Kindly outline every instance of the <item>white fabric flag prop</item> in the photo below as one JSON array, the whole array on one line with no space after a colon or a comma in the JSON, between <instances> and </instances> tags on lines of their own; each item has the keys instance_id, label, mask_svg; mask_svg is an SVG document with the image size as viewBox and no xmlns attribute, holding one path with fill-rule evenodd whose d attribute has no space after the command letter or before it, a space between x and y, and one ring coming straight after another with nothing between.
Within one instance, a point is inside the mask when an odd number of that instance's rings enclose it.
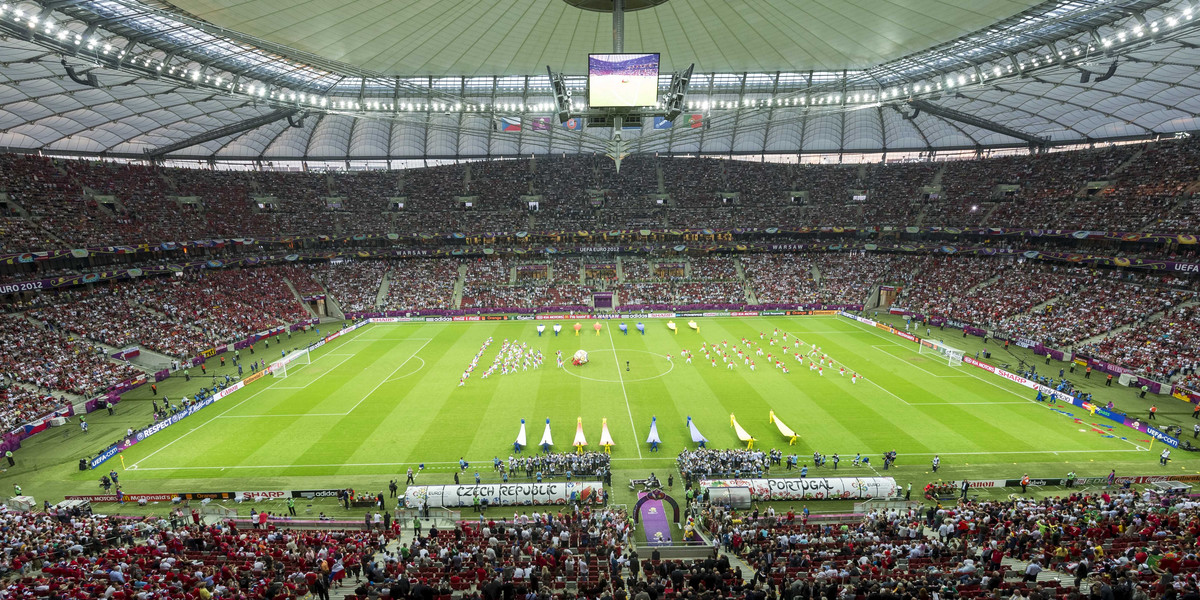
<instances>
[{"instance_id":1,"label":"white fabric flag prop","mask_svg":"<svg viewBox=\"0 0 1200 600\"><path fill-rule=\"evenodd\" d=\"M544 446L553 446L550 423L550 419L548 417L546 420L546 425L539 445Z\"/></svg>"}]
</instances>

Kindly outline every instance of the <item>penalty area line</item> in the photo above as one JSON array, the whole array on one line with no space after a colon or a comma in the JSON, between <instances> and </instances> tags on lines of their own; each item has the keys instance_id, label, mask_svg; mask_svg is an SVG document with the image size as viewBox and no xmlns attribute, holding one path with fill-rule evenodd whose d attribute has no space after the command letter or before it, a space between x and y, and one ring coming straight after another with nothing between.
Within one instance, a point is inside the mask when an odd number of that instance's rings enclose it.
<instances>
[{"instance_id":1,"label":"penalty area line","mask_svg":"<svg viewBox=\"0 0 1200 600\"><path fill-rule=\"evenodd\" d=\"M192 429L142 458L133 464L133 468L138 468L141 463L150 458L197 430L211 423L215 422L219 419L248 401L269 390L273 389L275 385L284 379L276 379L259 390L248 396L236 404L216 416L202 422ZM346 341L360 334L366 328L360 328L359 331L354 332ZM316 360L325 357L323 355ZM307 365L312 365L311 361Z\"/></svg>"},{"instance_id":2,"label":"penalty area line","mask_svg":"<svg viewBox=\"0 0 1200 600\"><path fill-rule=\"evenodd\" d=\"M392 376L406 365L422 351L433 339L429 338L409 357L388 374L386 378L373 388L366 394L354 405L340 416L348 415L351 413L377 390L391 380Z\"/></svg>"},{"instance_id":3,"label":"penalty area line","mask_svg":"<svg viewBox=\"0 0 1200 600\"><path fill-rule=\"evenodd\" d=\"M1000 385L974 372L975 367L966 363L963 368L969 367L973 370L966 372L972 377L984 383L1011 394L1020 398L1026 402L1052 411L1056 405L1046 405L1035 401L1016 391ZM901 344L879 332L873 327L868 328L863 324L855 321L850 325L856 325L862 330L869 332L893 345L916 352L919 352L912 348L908 348L905 344ZM1115 436L1111 439L1119 440L1135 447L1137 451L1149 451L1149 449L1140 445L1133 441Z\"/></svg>"}]
</instances>

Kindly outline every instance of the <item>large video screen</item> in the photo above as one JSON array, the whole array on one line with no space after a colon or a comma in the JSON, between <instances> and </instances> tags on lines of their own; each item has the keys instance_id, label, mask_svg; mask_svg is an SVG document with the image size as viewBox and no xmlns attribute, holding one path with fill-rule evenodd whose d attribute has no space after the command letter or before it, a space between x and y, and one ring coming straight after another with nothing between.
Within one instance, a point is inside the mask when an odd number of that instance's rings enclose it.
<instances>
[{"instance_id":1,"label":"large video screen","mask_svg":"<svg viewBox=\"0 0 1200 600\"><path fill-rule=\"evenodd\" d=\"M660 54L589 54L588 86L589 96L588 102L591 107L625 107L652 106L657 104L659 65Z\"/></svg>"}]
</instances>

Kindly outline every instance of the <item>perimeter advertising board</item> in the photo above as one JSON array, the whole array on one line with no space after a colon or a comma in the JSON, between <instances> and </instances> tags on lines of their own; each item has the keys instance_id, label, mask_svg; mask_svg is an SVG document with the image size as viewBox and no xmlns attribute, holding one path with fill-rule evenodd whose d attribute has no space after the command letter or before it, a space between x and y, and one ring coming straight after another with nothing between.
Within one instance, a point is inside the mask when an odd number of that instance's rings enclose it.
<instances>
[{"instance_id":1,"label":"perimeter advertising board","mask_svg":"<svg viewBox=\"0 0 1200 600\"><path fill-rule=\"evenodd\" d=\"M601 482L578 481L549 483L409 486L405 494L405 505L411 508L426 506L432 508L473 506L475 497L491 506L544 505L564 505L575 501L582 504L600 502L603 487Z\"/></svg>"},{"instance_id":2,"label":"perimeter advertising board","mask_svg":"<svg viewBox=\"0 0 1200 600\"><path fill-rule=\"evenodd\" d=\"M723 479L701 480L699 485L703 488L745 487L750 489L752 498L756 500L850 499L862 499L895 497L899 488L893 478L874 477L876 478L798 478L776 479Z\"/></svg>"}]
</instances>

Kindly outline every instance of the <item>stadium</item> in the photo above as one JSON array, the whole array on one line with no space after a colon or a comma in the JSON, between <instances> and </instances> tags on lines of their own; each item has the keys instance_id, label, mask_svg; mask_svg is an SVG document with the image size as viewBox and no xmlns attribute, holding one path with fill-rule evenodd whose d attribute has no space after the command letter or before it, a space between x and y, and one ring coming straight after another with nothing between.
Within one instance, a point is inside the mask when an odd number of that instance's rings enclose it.
<instances>
[{"instance_id":1,"label":"stadium","mask_svg":"<svg viewBox=\"0 0 1200 600\"><path fill-rule=\"evenodd\" d=\"M1200 255L1200 5L1193 0L875 0L869 4L788 0L549 0L308 3L273 0L7 0L0 4L0 417L3 428L0 594L8 598L151 600L228 598L599 599L871 599L1171 600L1200 598L1200 499Z\"/></svg>"}]
</instances>

